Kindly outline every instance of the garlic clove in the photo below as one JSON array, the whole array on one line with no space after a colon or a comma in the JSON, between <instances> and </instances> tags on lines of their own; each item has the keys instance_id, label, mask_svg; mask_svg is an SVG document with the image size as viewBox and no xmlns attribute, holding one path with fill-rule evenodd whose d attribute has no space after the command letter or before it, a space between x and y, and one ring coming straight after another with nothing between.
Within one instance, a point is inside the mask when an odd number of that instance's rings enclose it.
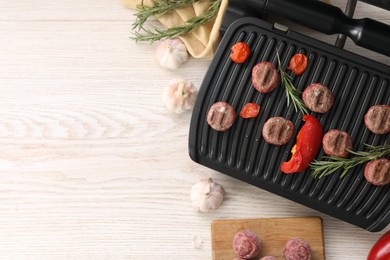
<instances>
[{"instance_id":1,"label":"garlic clove","mask_svg":"<svg viewBox=\"0 0 390 260\"><path fill-rule=\"evenodd\" d=\"M213 181L211 177L207 179L203 179L192 187L191 194L191 199L194 210L204 212L212 212L219 208L223 200L224 195L225 191L221 185Z\"/></svg>"},{"instance_id":2,"label":"garlic clove","mask_svg":"<svg viewBox=\"0 0 390 260\"><path fill-rule=\"evenodd\" d=\"M196 234L193 234L192 237L192 241L193 247L197 249L201 248L203 242L200 236Z\"/></svg>"},{"instance_id":3,"label":"garlic clove","mask_svg":"<svg viewBox=\"0 0 390 260\"><path fill-rule=\"evenodd\" d=\"M183 79L176 79L172 80L168 87L165 89L163 99L166 106L168 110L176 114L180 114L192 109L195 103L198 91L193 85L192 83Z\"/></svg>"},{"instance_id":4,"label":"garlic clove","mask_svg":"<svg viewBox=\"0 0 390 260\"><path fill-rule=\"evenodd\" d=\"M161 40L157 43L156 50L156 57L159 63L162 67L174 70L178 69L182 64L188 60L188 52L186 47L182 41L178 38L169 38Z\"/></svg>"}]
</instances>

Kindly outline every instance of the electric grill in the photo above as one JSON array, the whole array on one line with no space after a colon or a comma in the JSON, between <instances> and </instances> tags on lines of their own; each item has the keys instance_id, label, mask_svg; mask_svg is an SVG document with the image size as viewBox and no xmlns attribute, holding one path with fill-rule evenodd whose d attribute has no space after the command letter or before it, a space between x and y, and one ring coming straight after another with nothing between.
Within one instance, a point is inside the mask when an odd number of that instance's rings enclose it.
<instances>
[{"instance_id":1,"label":"electric grill","mask_svg":"<svg viewBox=\"0 0 390 260\"><path fill-rule=\"evenodd\" d=\"M251 72L255 64L261 61L268 61L277 65L277 52L284 69L294 54L303 53L309 57L308 69L300 76L293 76L293 83L301 91L312 83L317 82L322 83L329 87L335 96L335 102L331 110L325 114L311 113L322 123L324 133L332 129L340 129L349 133L353 141L353 150L366 150L365 144L374 145L381 145L390 143L389 135L374 135L364 126L364 115L371 106L378 104L390 104L390 67L380 63L306 36L279 25L269 23L264 20L252 17L258 14L278 14L302 24L328 34L340 33L348 36L359 45L390 56L390 26L367 18L359 20L353 19L342 13L340 9L317 1L305 0L281 0L255 1L231 0L221 28L224 36L203 80L192 115L189 138L189 152L191 159L200 164L334 217L372 232L380 231L387 226L390 220L390 185L379 187L368 184L363 175L364 165L357 166L340 180L340 172L319 179L313 178L310 169L303 172L288 175L281 172L279 168L282 162L291 159L291 149L296 141L296 136L303 124L301 113L295 111L293 105L288 106L283 88L279 87L271 93L261 94L252 87ZM207 112L211 105L219 101L225 101L232 105L237 112L248 102L255 102L261 105L260 115L252 119L245 119L238 117L232 127L224 132L216 132L206 122ZM260 132L267 118L281 116L292 121L296 127L293 137L288 144L281 146L270 145L265 142ZM239 41L247 42L251 49L251 57L243 64L236 64L230 60L230 47ZM322 148L315 159L320 159L324 154ZM339 45L344 40L340 36Z\"/></svg>"}]
</instances>

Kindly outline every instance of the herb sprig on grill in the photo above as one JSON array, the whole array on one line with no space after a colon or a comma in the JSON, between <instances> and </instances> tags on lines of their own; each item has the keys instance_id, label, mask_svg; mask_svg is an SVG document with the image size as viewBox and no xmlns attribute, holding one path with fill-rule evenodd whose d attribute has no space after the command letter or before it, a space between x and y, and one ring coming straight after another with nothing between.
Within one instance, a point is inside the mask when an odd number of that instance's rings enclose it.
<instances>
[{"instance_id":1,"label":"herb sprig on grill","mask_svg":"<svg viewBox=\"0 0 390 260\"><path fill-rule=\"evenodd\" d=\"M303 101L300 97L301 92L296 88L292 82L292 76L287 73L282 67L280 59L278 52L277 51L278 66L278 70L280 74L281 80L281 84L285 91L286 96L287 100L287 105L289 106L292 101L293 104L296 112L300 111L304 114L308 114L309 112L308 108L305 105Z\"/></svg>"},{"instance_id":2,"label":"herb sprig on grill","mask_svg":"<svg viewBox=\"0 0 390 260\"><path fill-rule=\"evenodd\" d=\"M348 171L357 166L365 163L371 161L378 159L390 154L390 144L379 146L375 146L364 144L369 149L366 151L358 151L356 152L348 150L353 156L350 158L345 158L324 156L323 159L327 160L316 160L310 164L310 168L313 170L312 175L319 178L329 175L333 174L339 170L343 170L339 178L343 178L346 175Z\"/></svg>"}]
</instances>

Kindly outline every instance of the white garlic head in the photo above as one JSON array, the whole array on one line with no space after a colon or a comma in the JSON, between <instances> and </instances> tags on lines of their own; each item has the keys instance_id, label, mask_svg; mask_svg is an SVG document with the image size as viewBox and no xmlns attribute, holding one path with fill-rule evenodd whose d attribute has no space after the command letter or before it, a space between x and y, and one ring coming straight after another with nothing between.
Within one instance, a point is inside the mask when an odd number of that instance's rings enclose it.
<instances>
[{"instance_id":1,"label":"white garlic head","mask_svg":"<svg viewBox=\"0 0 390 260\"><path fill-rule=\"evenodd\" d=\"M193 108L198 92L191 82L183 79L174 79L165 90L163 98L165 104L169 111L174 112L172 113L180 114Z\"/></svg>"},{"instance_id":2,"label":"white garlic head","mask_svg":"<svg viewBox=\"0 0 390 260\"><path fill-rule=\"evenodd\" d=\"M225 191L221 185L213 181L211 177L207 179L203 179L192 187L191 194L191 199L194 210L204 212L212 212L216 210L222 203Z\"/></svg>"},{"instance_id":3,"label":"white garlic head","mask_svg":"<svg viewBox=\"0 0 390 260\"><path fill-rule=\"evenodd\" d=\"M169 38L161 40L157 43L156 50L156 57L162 67L167 68L173 70L178 69L182 64L188 60L188 52L186 47L182 41L178 38Z\"/></svg>"}]
</instances>

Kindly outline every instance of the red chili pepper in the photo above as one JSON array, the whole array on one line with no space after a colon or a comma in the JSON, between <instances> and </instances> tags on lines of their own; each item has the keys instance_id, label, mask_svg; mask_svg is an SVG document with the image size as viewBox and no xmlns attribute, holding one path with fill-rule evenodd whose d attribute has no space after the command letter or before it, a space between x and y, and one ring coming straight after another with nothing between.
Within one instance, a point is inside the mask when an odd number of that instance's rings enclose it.
<instances>
[{"instance_id":1,"label":"red chili pepper","mask_svg":"<svg viewBox=\"0 0 390 260\"><path fill-rule=\"evenodd\" d=\"M239 63L243 63L246 61L250 54L250 48L246 43L242 42L239 42L234 45L233 45L231 49L232 51L230 57L234 62Z\"/></svg>"},{"instance_id":2,"label":"red chili pepper","mask_svg":"<svg viewBox=\"0 0 390 260\"><path fill-rule=\"evenodd\" d=\"M308 62L308 58L303 54L295 54L291 59L288 67L296 76L301 75L306 69Z\"/></svg>"},{"instance_id":3,"label":"red chili pepper","mask_svg":"<svg viewBox=\"0 0 390 260\"><path fill-rule=\"evenodd\" d=\"M260 110L260 105L259 105L255 103L249 103L245 104L240 112L240 116L243 118L251 118L255 117L259 114Z\"/></svg>"},{"instance_id":4,"label":"red chili pepper","mask_svg":"<svg viewBox=\"0 0 390 260\"><path fill-rule=\"evenodd\" d=\"M367 260L389 260L390 258L390 230L389 230L382 236L381 236L371 249L367 257Z\"/></svg>"},{"instance_id":5,"label":"red chili pepper","mask_svg":"<svg viewBox=\"0 0 390 260\"><path fill-rule=\"evenodd\" d=\"M291 150L292 154L292 158L287 162L283 162L280 168L282 172L287 173L291 173L304 171L309 165L312 162L321 146L322 138L322 127L319 121L314 117L306 114L302 116L305 123L302 127L297 136L297 141Z\"/></svg>"}]
</instances>

